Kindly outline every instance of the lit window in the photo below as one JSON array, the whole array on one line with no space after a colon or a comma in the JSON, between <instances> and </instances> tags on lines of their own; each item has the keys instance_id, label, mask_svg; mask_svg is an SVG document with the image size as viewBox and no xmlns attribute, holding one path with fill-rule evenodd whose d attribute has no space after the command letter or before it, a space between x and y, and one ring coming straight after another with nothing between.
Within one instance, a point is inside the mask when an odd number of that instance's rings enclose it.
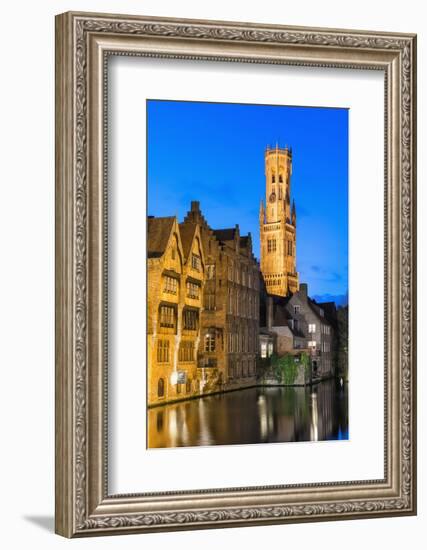
<instances>
[{"instance_id":1,"label":"lit window","mask_svg":"<svg viewBox=\"0 0 427 550\"><path fill-rule=\"evenodd\" d=\"M308 332L311 333L315 333L316 331L316 325L314 324L309 324L308 327Z\"/></svg>"},{"instance_id":2,"label":"lit window","mask_svg":"<svg viewBox=\"0 0 427 550\"><path fill-rule=\"evenodd\" d=\"M160 363L165 363L169 362L169 351L170 347L169 342L168 340L158 340L157 345L157 362Z\"/></svg>"},{"instance_id":3,"label":"lit window","mask_svg":"<svg viewBox=\"0 0 427 550\"><path fill-rule=\"evenodd\" d=\"M267 356L267 343L265 342L261 342L261 358L266 358Z\"/></svg>"},{"instance_id":4,"label":"lit window","mask_svg":"<svg viewBox=\"0 0 427 550\"><path fill-rule=\"evenodd\" d=\"M174 328L175 326L175 311L174 307L166 306L161 306L160 309L160 326L163 327L170 328Z\"/></svg>"},{"instance_id":5,"label":"lit window","mask_svg":"<svg viewBox=\"0 0 427 550\"><path fill-rule=\"evenodd\" d=\"M267 250L270 254L270 252L275 252L276 250L276 239L268 239L267 242Z\"/></svg>"},{"instance_id":6,"label":"lit window","mask_svg":"<svg viewBox=\"0 0 427 550\"><path fill-rule=\"evenodd\" d=\"M214 332L209 332L205 337L205 352L214 352L216 347L215 334Z\"/></svg>"},{"instance_id":7,"label":"lit window","mask_svg":"<svg viewBox=\"0 0 427 550\"><path fill-rule=\"evenodd\" d=\"M179 349L179 361L182 362L190 362L194 361L194 342L190 341L181 341Z\"/></svg>"},{"instance_id":8,"label":"lit window","mask_svg":"<svg viewBox=\"0 0 427 550\"><path fill-rule=\"evenodd\" d=\"M157 394L158 392L158 397L163 397L164 395L164 379L162 378L161 377L158 381L158 389Z\"/></svg>"},{"instance_id":9,"label":"lit window","mask_svg":"<svg viewBox=\"0 0 427 550\"><path fill-rule=\"evenodd\" d=\"M192 299L197 299L199 298L200 290L200 286L197 284L189 281L186 283L187 291L187 297L191 298Z\"/></svg>"},{"instance_id":10,"label":"lit window","mask_svg":"<svg viewBox=\"0 0 427 550\"><path fill-rule=\"evenodd\" d=\"M206 267L207 279L212 280L210 279L214 279L215 275L215 264L208 264Z\"/></svg>"},{"instance_id":11,"label":"lit window","mask_svg":"<svg viewBox=\"0 0 427 550\"><path fill-rule=\"evenodd\" d=\"M197 330L198 326L199 314L197 310L189 309L184 309L183 312L183 326L184 330Z\"/></svg>"},{"instance_id":12,"label":"lit window","mask_svg":"<svg viewBox=\"0 0 427 550\"><path fill-rule=\"evenodd\" d=\"M210 294L205 294L205 302L204 306L206 310L211 311L215 309L216 298L215 293L208 293Z\"/></svg>"},{"instance_id":13,"label":"lit window","mask_svg":"<svg viewBox=\"0 0 427 550\"><path fill-rule=\"evenodd\" d=\"M164 292L167 293L176 295L177 294L178 286L178 281L174 277L166 276L164 278Z\"/></svg>"}]
</instances>

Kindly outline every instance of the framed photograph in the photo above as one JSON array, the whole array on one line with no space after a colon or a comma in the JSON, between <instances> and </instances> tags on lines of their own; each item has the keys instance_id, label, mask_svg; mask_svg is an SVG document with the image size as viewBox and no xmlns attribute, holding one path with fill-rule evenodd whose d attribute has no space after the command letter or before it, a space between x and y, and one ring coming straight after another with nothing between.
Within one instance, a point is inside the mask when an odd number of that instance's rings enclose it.
<instances>
[{"instance_id":1,"label":"framed photograph","mask_svg":"<svg viewBox=\"0 0 427 550\"><path fill-rule=\"evenodd\" d=\"M407 515L416 514L416 185L416 36L409 34L325 29L69 12L56 17L56 533L69 537Z\"/></svg>"}]
</instances>

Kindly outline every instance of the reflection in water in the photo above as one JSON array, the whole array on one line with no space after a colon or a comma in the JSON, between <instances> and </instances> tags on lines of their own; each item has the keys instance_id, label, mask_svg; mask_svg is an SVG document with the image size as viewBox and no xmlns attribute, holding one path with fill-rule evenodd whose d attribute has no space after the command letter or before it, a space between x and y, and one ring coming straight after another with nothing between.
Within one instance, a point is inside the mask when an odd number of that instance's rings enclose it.
<instances>
[{"instance_id":1,"label":"reflection in water","mask_svg":"<svg viewBox=\"0 0 427 550\"><path fill-rule=\"evenodd\" d=\"M333 380L329 380L312 387L258 387L220 394L149 409L148 414L148 444L149 448L260 443L348 439L348 389L346 383L342 386Z\"/></svg>"}]
</instances>

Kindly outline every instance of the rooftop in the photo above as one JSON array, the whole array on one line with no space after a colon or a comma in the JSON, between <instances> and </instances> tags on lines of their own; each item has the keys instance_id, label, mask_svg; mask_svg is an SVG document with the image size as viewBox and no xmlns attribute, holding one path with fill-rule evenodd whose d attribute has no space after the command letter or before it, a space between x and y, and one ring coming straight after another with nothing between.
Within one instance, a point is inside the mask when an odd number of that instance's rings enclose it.
<instances>
[{"instance_id":1,"label":"rooftop","mask_svg":"<svg viewBox=\"0 0 427 550\"><path fill-rule=\"evenodd\" d=\"M161 257L164 253L169 240L170 234L174 223L176 219L175 217L149 217L148 222L147 253L147 257L152 258Z\"/></svg>"}]
</instances>

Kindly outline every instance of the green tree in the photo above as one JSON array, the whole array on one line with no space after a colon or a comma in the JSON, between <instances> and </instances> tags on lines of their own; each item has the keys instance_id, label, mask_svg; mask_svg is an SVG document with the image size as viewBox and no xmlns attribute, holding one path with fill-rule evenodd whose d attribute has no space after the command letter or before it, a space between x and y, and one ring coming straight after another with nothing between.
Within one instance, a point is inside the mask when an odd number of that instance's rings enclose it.
<instances>
[{"instance_id":1,"label":"green tree","mask_svg":"<svg viewBox=\"0 0 427 550\"><path fill-rule=\"evenodd\" d=\"M300 362L304 368L304 372L305 380L306 382L310 380L311 376L311 371L310 373L311 368L309 355L305 352L302 352L300 358Z\"/></svg>"},{"instance_id":2,"label":"green tree","mask_svg":"<svg viewBox=\"0 0 427 550\"><path fill-rule=\"evenodd\" d=\"M276 377L280 382L286 385L290 385L294 384L298 373L298 365L295 361L294 356L290 354L286 354L283 356L275 359L274 369Z\"/></svg>"}]
</instances>

